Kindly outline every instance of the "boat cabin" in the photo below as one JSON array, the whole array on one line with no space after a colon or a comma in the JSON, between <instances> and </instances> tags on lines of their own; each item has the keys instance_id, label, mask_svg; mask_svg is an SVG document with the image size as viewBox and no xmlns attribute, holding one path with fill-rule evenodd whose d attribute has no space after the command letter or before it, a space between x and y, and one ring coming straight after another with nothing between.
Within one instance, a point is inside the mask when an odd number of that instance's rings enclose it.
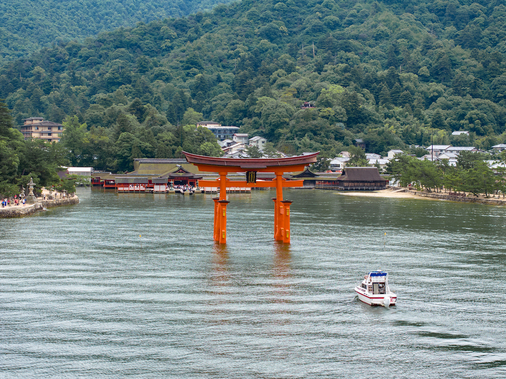
<instances>
[{"instance_id":1,"label":"boat cabin","mask_svg":"<svg viewBox=\"0 0 506 379\"><path fill-rule=\"evenodd\" d=\"M387 294L387 273L382 271L374 271L365 276L364 280L362 283L362 288L373 294Z\"/></svg>"}]
</instances>

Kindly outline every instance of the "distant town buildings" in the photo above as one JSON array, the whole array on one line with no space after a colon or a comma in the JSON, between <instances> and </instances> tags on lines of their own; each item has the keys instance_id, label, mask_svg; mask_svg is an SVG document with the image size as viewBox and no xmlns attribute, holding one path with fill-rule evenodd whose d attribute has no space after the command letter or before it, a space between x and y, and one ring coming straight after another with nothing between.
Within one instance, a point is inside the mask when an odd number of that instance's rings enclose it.
<instances>
[{"instance_id":1,"label":"distant town buildings","mask_svg":"<svg viewBox=\"0 0 506 379\"><path fill-rule=\"evenodd\" d=\"M41 139L48 142L59 142L61 138L64 131L64 127L60 124L53 122L44 120L42 117L30 117L32 118L23 119L24 123L21 127L21 131L25 139Z\"/></svg>"},{"instance_id":2,"label":"distant town buildings","mask_svg":"<svg viewBox=\"0 0 506 379\"><path fill-rule=\"evenodd\" d=\"M452 131L452 136L456 136L465 135L469 136L469 132L467 131L454 131L453 133Z\"/></svg>"},{"instance_id":3,"label":"distant town buildings","mask_svg":"<svg viewBox=\"0 0 506 379\"><path fill-rule=\"evenodd\" d=\"M206 128L210 130L215 136L218 140L222 141L226 139L232 139L235 133L239 132L239 127L235 126L223 126L219 123L211 121L202 121L197 123L197 126L201 126Z\"/></svg>"},{"instance_id":4,"label":"distant town buildings","mask_svg":"<svg viewBox=\"0 0 506 379\"><path fill-rule=\"evenodd\" d=\"M258 149L262 151L264 148L267 141L265 138L258 136L256 136L249 139L249 146L254 146L258 148Z\"/></svg>"},{"instance_id":5,"label":"distant town buildings","mask_svg":"<svg viewBox=\"0 0 506 379\"><path fill-rule=\"evenodd\" d=\"M396 155L405 153L401 150L394 149L389 151L388 151L387 155L389 159L393 159L395 156Z\"/></svg>"},{"instance_id":6,"label":"distant town buildings","mask_svg":"<svg viewBox=\"0 0 506 379\"><path fill-rule=\"evenodd\" d=\"M305 102L301 105L301 109L306 109L315 108L315 107L314 103L307 101Z\"/></svg>"},{"instance_id":7,"label":"distant town buildings","mask_svg":"<svg viewBox=\"0 0 506 379\"><path fill-rule=\"evenodd\" d=\"M499 145L492 146L493 150L497 152L503 152L501 151L506 150L506 144L497 144Z\"/></svg>"},{"instance_id":8,"label":"distant town buildings","mask_svg":"<svg viewBox=\"0 0 506 379\"><path fill-rule=\"evenodd\" d=\"M456 166L457 164L459 154L463 152L469 152L474 153L479 151L476 147L470 146L457 146L457 147L449 145L432 145L425 148L427 150L427 154L417 159L423 160L436 161L447 160L449 165ZM369 166L375 166L382 170L386 167L388 163L398 155L404 154L403 150L393 149L387 152L387 156L383 157L378 154L372 153L365 153ZM351 157L349 152L345 151L341 151L339 157L336 157L330 160L329 169L333 172L339 172L345 169ZM500 152L506 149L506 144L501 144L493 146L493 151Z\"/></svg>"},{"instance_id":9,"label":"distant town buildings","mask_svg":"<svg viewBox=\"0 0 506 379\"><path fill-rule=\"evenodd\" d=\"M248 134L244 133L235 133L231 139L225 139L221 141L218 141L218 143L222 149L225 154L225 157L244 158L248 158L249 156L247 150L250 147L254 146L258 148L262 153L268 140L260 136L249 138Z\"/></svg>"}]
</instances>

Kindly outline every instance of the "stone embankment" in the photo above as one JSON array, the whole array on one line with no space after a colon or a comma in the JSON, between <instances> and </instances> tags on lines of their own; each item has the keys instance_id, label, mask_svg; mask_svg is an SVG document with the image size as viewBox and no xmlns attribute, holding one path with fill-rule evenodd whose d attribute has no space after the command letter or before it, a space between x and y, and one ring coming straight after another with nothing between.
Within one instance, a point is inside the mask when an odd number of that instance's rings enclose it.
<instances>
[{"instance_id":1,"label":"stone embankment","mask_svg":"<svg viewBox=\"0 0 506 379\"><path fill-rule=\"evenodd\" d=\"M60 199L46 200L39 199L33 204L29 204L14 206L9 206L4 208L0 208L0 218L11 218L27 216L43 210L49 208L77 204L79 203L79 198L76 196L73 197Z\"/></svg>"},{"instance_id":2,"label":"stone embankment","mask_svg":"<svg viewBox=\"0 0 506 379\"><path fill-rule=\"evenodd\" d=\"M443 193L435 193L420 191L409 191L418 196L424 197L441 200L461 202L475 203L493 205L506 205L506 199L490 197L491 198L477 197L471 194L466 196L458 195L451 195Z\"/></svg>"}]
</instances>

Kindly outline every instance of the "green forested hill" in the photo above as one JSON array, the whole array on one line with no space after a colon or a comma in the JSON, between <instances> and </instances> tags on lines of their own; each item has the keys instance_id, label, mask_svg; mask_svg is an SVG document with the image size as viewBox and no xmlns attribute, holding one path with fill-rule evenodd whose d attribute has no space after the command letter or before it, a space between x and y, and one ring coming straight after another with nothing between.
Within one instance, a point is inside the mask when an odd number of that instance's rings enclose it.
<instances>
[{"instance_id":1,"label":"green forested hill","mask_svg":"<svg viewBox=\"0 0 506 379\"><path fill-rule=\"evenodd\" d=\"M96 35L100 32L126 26L132 26L139 22L146 22L167 17L180 17L211 8L219 3L226 3L230 0L203 0L199 1L185 0L172 0L168 1L158 0L104 0L98 1L86 0L82 1L74 0L13 0L0 2L0 63L16 58L22 57L44 46L50 45L56 41L63 40L81 39Z\"/></svg>"},{"instance_id":2,"label":"green forested hill","mask_svg":"<svg viewBox=\"0 0 506 379\"><path fill-rule=\"evenodd\" d=\"M355 2L334 0L302 1L245 0L228 6L219 6L210 13L198 13L187 18L167 19L104 33L83 43L64 43L5 66L0 72L0 97L5 97L18 123L25 117L41 115L59 123L68 115L77 115L81 123L87 123L88 149L93 152L95 139L124 150L138 156L169 156L184 147L184 131L175 125L191 123L202 118L240 126L242 131L264 136L288 153L321 150L334 155L358 137L366 140L368 151L382 153L391 148L407 148L411 145L429 145L430 141L487 148L506 141L506 6L500 1L411 1ZM450 137L453 130L469 130L470 136ZM304 101L314 102L316 109L300 109Z\"/></svg>"}]
</instances>

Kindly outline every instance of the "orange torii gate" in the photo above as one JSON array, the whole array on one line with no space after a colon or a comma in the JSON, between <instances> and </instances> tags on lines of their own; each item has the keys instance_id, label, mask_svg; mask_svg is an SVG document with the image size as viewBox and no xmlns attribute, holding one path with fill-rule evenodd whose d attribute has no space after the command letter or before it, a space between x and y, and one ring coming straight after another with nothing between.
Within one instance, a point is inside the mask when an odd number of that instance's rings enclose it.
<instances>
[{"instance_id":1,"label":"orange torii gate","mask_svg":"<svg viewBox=\"0 0 506 379\"><path fill-rule=\"evenodd\" d=\"M188 162L197 166L199 171L219 173L220 178L216 180L199 180L199 187L220 187L219 198L214 198L214 240L222 244L226 243L226 210L228 202L226 198L226 187L276 187L276 198L272 199L275 205L274 230L274 239L286 243L290 243L290 206L292 201L283 201L283 187L303 187L303 180L288 181L281 176L286 172L303 171L308 165L316 162L316 158L319 152L305 155L286 158L258 158L245 159L210 157L183 152ZM275 173L275 180L256 183L256 172L271 172ZM232 172L246 172L247 181L232 181L227 179L227 174Z\"/></svg>"}]
</instances>

